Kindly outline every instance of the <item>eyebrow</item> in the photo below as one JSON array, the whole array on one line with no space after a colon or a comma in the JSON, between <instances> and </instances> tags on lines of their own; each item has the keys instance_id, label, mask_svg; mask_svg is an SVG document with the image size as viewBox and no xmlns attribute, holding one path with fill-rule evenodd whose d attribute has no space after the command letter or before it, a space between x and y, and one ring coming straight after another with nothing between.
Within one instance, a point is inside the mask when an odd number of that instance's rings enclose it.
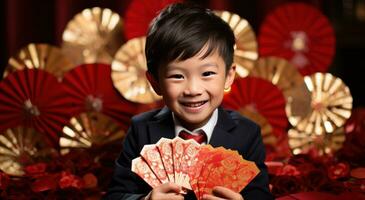
<instances>
[{"instance_id":1,"label":"eyebrow","mask_svg":"<svg viewBox=\"0 0 365 200\"><path fill-rule=\"evenodd\" d=\"M202 65L199 66L202 67L209 66L213 66L218 68L218 64L216 63L206 63Z\"/></svg>"},{"instance_id":2,"label":"eyebrow","mask_svg":"<svg viewBox=\"0 0 365 200\"><path fill-rule=\"evenodd\" d=\"M210 63L205 63L201 65L196 66L199 67L213 66L218 68L218 64L217 64L213 62L208 62ZM174 67L179 68L181 67L171 64L167 65L168 69L170 67L176 68Z\"/></svg>"}]
</instances>

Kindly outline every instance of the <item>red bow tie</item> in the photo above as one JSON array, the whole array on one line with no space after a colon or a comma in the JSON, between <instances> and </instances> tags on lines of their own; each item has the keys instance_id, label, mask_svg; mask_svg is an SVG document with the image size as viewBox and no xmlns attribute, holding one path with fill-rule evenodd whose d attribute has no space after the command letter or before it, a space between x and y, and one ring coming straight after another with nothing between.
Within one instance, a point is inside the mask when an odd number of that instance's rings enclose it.
<instances>
[{"instance_id":1,"label":"red bow tie","mask_svg":"<svg viewBox=\"0 0 365 200\"><path fill-rule=\"evenodd\" d=\"M197 132L197 135L194 135L187 132L183 130L179 133L179 137L180 137L185 140L192 139L193 139L200 144L204 142L206 142L207 138L206 134L202 131Z\"/></svg>"}]
</instances>

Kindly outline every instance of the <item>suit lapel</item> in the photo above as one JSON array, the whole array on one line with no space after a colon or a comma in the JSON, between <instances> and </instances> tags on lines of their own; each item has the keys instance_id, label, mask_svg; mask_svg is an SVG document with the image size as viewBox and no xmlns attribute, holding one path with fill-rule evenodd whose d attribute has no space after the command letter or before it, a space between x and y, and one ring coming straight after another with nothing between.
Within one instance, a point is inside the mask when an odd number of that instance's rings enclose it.
<instances>
[{"instance_id":1,"label":"suit lapel","mask_svg":"<svg viewBox=\"0 0 365 200\"><path fill-rule=\"evenodd\" d=\"M230 148L230 145L236 143L235 140L236 139L233 134L229 132L236 126L229 114L220 107L218 109L218 120L216 125L213 131L212 136L209 143L210 144L214 147L223 146L226 148Z\"/></svg>"},{"instance_id":2,"label":"suit lapel","mask_svg":"<svg viewBox=\"0 0 365 200\"><path fill-rule=\"evenodd\" d=\"M153 144L157 143L162 137L169 138L174 138L175 136L174 122L173 121L171 111L166 107L165 107L157 114L156 114L152 120L148 122L148 132L150 139L150 143Z\"/></svg>"}]
</instances>

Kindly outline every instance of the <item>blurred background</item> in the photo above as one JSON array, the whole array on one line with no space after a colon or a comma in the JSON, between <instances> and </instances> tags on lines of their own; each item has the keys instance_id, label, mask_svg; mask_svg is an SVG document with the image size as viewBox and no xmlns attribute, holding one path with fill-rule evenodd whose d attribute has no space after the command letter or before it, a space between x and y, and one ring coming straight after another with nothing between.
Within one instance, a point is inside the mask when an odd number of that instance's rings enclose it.
<instances>
[{"instance_id":1,"label":"blurred background","mask_svg":"<svg viewBox=\"0 0 365 200\"><path fill-rule=\"evenodd\" d=\"M214 9L221 9L231 11L248 20L257 35L261 23L268 12L277 6L286 2L304 2L313 5L323 12L328 18L333 26L336 36L336 51L334 59L330 66L329 71L344 81L349 87L354 98L354 107L365 106L365 85L363 82L362 64L365 53L365 0L306 0L299 1L281 0L262 0L252 1L232 0L228 1L218 0L196 0L195 2L207 7ZM62 42L62 34L68 22L75 15L84 9L97 6L110 9L123 16L127 7L131 0L95 0L91 1L87 0L80 0L76 1L66 0L54 0L50 1L34 0L30 1L12 0L0 1L1 7L1 42L0 73L3 72L10 56L15 54L21 48L29 43L47 43L60 46Z\"/></svg>"}]
</instances>

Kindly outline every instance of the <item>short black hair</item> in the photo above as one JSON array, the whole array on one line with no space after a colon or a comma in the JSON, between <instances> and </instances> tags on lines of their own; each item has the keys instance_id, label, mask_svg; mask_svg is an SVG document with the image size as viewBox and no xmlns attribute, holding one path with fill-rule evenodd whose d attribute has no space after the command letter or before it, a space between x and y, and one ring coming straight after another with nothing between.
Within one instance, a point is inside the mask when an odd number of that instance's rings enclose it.
<instances>
[{"instance_id":1,"label":"short black hair","mask_svg":"<svg viewBox=\"0 0 365 200\"><path fill-rule=\"evenodd\" d=\"M158 80L158 73L160 68L165 66L174 60L183 61L192 57L199 53L204 46L207 45L207 50L202 58L206 57L217 51L224 61L226 66L226 74L231 66L233 61L233 57L235 40L234 33L228 24L210 10L191 4L177 3L176 4L172 4L163 9L157 17L151 23L147 34L145 50L148 71Z\"/></svg>"}]
</instances>

